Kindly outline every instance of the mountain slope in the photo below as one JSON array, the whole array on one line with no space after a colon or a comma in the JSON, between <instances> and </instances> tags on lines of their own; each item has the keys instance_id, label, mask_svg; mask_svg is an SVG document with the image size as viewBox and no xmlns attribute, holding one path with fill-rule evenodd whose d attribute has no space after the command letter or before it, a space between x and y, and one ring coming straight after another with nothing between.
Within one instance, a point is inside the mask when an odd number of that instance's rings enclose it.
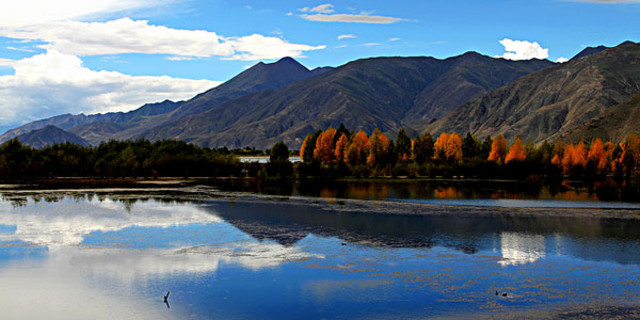
<instances>
[{"instance_id":1,"label":"mountain slope","mask_svg":"<svg viewBox=\"0 0 640 320\"><path fill-rule=\"evenodd\" d=\"M607 109L619 104L640 90L640 45L631 43L624 43L619 46L560 65L544 69L521 78L504 87L466 103L444 118L426 127L426 131L436 134L446 131L451 131L461 133L470 132L478 136L505 134L509 139L518 136L539 142L545 139L555 139L600 114Z\"/></svg>"},{"instance_id":2,"label":"mountain slope","mask_svg":"<svg viewBox=\"0 0 640 320\"><path fill-rule=\"evenodd\" d=\"M55 126L48 125L44 127L18 136L17 139L23 144L28 145L34 148L40 148L57 143L63 143L67 142L83 146L87 146L89 145L87 141L71 133L65 131Z\"/></svg>"},{"instance_id":3,"label":"mountain slope","mask_svg":"<svg viewBox=\"0 0 640 320\"><path fill-rule=\"evenodd\" d=\"M574 142L581 141L590 141L595 138L600 138L605 141L620 142L624 140L627 136L633 132L640 133L640 92L628 98L625 102L611 108L599 116L569 132L564 138L568 141Z\"/></svg>"},{"instance_id":4,"label":"mountain slope","mask_svg":"<svg viewBox=\"0 0 640 320\"><path fill-rule=\"evenodd\" d=\"M280 90L265 90L223 103L205 112L185 117L177 121L169 122L143 133L135 138L145 137L152 139L177 138L212 147L223 146L234 147L255 146L262 149L282 139L291 147L299 146L307 133L342 123L355 130L363 129L369 132L378 127L384 131L394 131L421 121L417 115L428 117L439 116L470 98L501 86L524 74L552 65L550 61L509 61L487 57L472 52L464 55L444 60L426 57L413 57L409 58L389 57L358 60L312 78L294 83ZM470 90L459 90L442 98L438 97L446 88L466 87Z\"/></svg>"}]
</instances>

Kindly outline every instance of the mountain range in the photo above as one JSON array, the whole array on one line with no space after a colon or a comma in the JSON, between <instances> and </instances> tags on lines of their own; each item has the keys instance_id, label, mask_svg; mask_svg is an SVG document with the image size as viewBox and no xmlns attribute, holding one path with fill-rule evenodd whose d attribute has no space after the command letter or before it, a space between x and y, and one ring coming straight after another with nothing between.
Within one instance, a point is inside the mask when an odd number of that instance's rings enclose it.
<instances>
[{"instance_id":1,"label":"mountain range","mask_svg":"<svg viewBox=\"0 0 640 320\"><path fill-rule=\"evenodd\" d=\"M638 126L631 119L623 130L607 120L614 115L627 119L635 118L639 98L634 98L640 89L640 46L630 41L613 48L599 47L587 48L566 63L560 64L544 60L515 61L493 58L472 52L446 59L426 57L383 57L357 60L335 68L327 67L310 70L290 57L268 64L260 62L226 82L186 101L151 103L132 111L90 115L62 115L29 123L8 131L0 137L0 142L16 137L22 141L38 141L38 146L79 138L92 145L111 139L180 139L203 146L236 148L248 146L264 149L281 140L291 148L297 148L308 133L343 123L350 129L371 132L375 127L392 135L403 127L412 135L428 132L434 134L453 131L462 134L470 132L478 136L504 134L509 138L519 136L538 142L547 139L598 136L619 139ZM53 129L39 130L53 125L69 134L53 133Z\"/></svg>"}]
</instances>

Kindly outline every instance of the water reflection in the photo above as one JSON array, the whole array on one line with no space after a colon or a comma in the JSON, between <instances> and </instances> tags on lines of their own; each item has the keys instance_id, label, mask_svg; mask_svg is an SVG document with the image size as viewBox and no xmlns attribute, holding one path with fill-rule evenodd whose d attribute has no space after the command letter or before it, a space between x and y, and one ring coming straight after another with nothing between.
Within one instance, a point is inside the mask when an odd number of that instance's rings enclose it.
<instances>
[{"instance_id":1,"label":"water reflection","mask_svg":"<svg viewBox=\"0 0 640 320\"><path fill-rule=\"evenodd\" d=\"M356 203L316 199L305 201L243 197L192 202L185 197L155 199L151 194L79 193L8 195L0 203L0 276L3 280L0 308L11 311L7 318L99 319L126 318L147 319L274 318L406 318L425 317L469 317L486 311L493 317L500 312L537 310L581 302L600 302L603 291L609 302L616 305L629 303L640 294L640 224L634 220L540 216L480 216L451 214L426 216L381 214L374 204L367 213L342 210ZM509 298L495 298L494 290L509 291ZM162 299L171 290L169 309ZM374 191L390 195L396 191L382 189ZM21 206L12 206L13 199L20 199ZM42 301L40 308L33 308L34 301Z\"/></svg>"}]
</instances>

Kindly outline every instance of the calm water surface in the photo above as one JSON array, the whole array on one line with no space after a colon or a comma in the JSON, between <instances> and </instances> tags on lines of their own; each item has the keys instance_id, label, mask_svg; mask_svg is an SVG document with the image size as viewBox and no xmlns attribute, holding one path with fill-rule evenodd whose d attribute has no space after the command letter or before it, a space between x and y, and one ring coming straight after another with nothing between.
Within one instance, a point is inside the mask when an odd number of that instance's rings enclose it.
<instances>
[{"instance_id":1,"label":"calm water surface","mask_svg":"<svg viewBox=\"0 0 640 320\"><path fill-rule=\"evenodd\" d=\"M385 215L347 213L282 201L256 203L215 199L194 202L185 197L157 197L152 195L82 192L59 194L51 192L17 196L4 192L0 207L0 305L4 319L239 319L396 318L557 317L597 306L614 313L638 309L640 290L640 222L594 218L488 218ZM169 309L162 297L169 290Z\"/></svg>"}]
</instances>

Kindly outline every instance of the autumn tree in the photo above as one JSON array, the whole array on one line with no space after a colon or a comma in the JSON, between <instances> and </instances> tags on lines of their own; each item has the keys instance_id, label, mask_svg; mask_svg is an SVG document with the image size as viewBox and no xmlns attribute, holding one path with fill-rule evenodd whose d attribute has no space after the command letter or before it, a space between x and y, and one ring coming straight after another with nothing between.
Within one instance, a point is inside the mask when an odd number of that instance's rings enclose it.
<instances>
[{"instance_id":1,"label":"autumn tree","mask_svg":"<svg viewBox=\"0 0 640 320\"><path fill-rule=\"evenodd\" d=\"M526 160L527 152L523 145L522 139L518 136L515 140L513 144L509 149L504 161L506 163L508 163L512 161L522 161Z\"/></svg>"},{"instance_id":2,"label":"autumn tree","mask_svg":"<svg viewBox=\"0 0 640 320\"><path fill-rule=\"evenodd\" d=\"M349 164L354 165L362 164L367 158L369 150L369 139L367 135L364 131L360 130L353 138L351 143L347 151L347 157L346 159Z\"/></svg>"},{"instance_id":3,"label":"autumn tree","mask_svg":"<svg viewBox=\"0 0 640 320\"><path fill-rule=\"evenodd\" d=\"M323 131L319 130L312 134L308 134L302 144L300 151L300 155L301 159L305 162L309 162L313 161L316 144L318 138Z\"/></svg>"},{"instance_id":4,"label":"autumn tree","mask_svg":"<svg viewBox=\"0 0 640 320\"><path fill-rule=\"evenodd\" d=\"M592 143L590 147L587 155L587 159L588 163L592 165L595 169L597 173L604 173L608 166L609 162L606 149L605 151L605 146L600 138L596 138Z\"/></svg>"},{"instance_id":5,"label":"autumn tree","mask_svg":"<svg viewBox=\"0 0 640 320\"><path fill-rule=\"evenodd\" d=\"M414 141L413 148L413 153L415 161L419 164L423 164L429 159L433 158L434 148L434 141L431 135L427 133L419 137Z\"/></svg>"},{"instance_id":6,"label":"autumn tree","mask_svg":"<svg viewBox=\"0 0 640 320\"><path fill-rule=\"evenodd\" d=\"M334 138L336 134L336 130L330 127L320 134L316 142L316 146L314 152L314 158L318 159L321 163L331 163L334 158L334 151L335 147L334 142Z\"/></svg>"},{"instance_id":7,"label":"autumn tree","mask_svg":"<svg viewBox=\"0 0 640 320\"><path fill-rule=\"evenodd\" d=\"M334 155L337 162L344 162L346 158L347 153L348 141L347 135L343 133L337 141L336 143Z\"/></svg>"},{"instance_id":8,"label":"autumn tree","mask_svg":"<svg viewBox=\"0 0 640 320\"><path fill-rule=\"evenodd\" d=\"M449 162L460 161L462 158L462 140L458 134L454 133L450 134L446 133L442 133L438 138L434 144L435 157L441 160Z\"/></svg>"},{"instance_id":9,"label":"autumn tree","mask_svg":"<svg viewBox=\"0 0 640 320\"><path fill-rule=\"evenodd\" d=\"M584 142L581 141L578 145L569 144L565 146L564 153L562 160L562 167L565 174L569 174L575 168L579 169L583 169L586 167L587 159L587 152L585 147Z\"/></svg>"},{"instance_id":10,"label":"autumn tree","mask_svg":"<svg viewBox=\"0 0 640 320\"><path fill-rule=\"evenodd\" d=\"M489 161L493 161L499 164L504 164L508 151L508 146L506 138L501 134L494 140L492 144L491 151L488 158Z\"/></svg>"},{"instance_id":11,"label":"autumn tree","mask_svg":"<svg viewBox=\"0 0 640 320\"><path fill-rule=\"evenodd\" d=\"M378 164L380 164L387 155L389 151L390 142L384 133L382 133L379 129L375 129L371 136L369 140L369 154L367 158L367 165L370 167L374 167Z\"/></svg>"}]
</instances>

